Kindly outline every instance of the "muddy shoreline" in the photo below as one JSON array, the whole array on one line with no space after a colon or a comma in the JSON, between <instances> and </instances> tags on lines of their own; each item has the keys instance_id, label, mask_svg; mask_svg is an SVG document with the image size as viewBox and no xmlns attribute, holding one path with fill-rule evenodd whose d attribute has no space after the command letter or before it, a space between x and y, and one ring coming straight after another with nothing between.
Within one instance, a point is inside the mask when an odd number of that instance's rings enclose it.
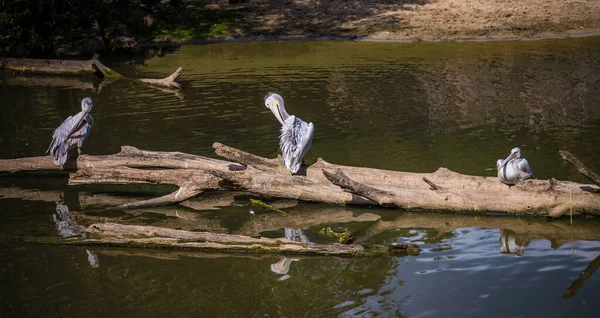
<instances>
[{"instance_id":1,"label":"muddy shoreline","mask_svg":"<svg viewBox=\"0 0 600 318\"><path fill-rule=\"evenodd\" d=\"M484 37L462 38L442 37L420 38L385 38L374 36L359 37L357 36L315 36L309 35L287 36L253 36L229 38L224 38L208 39L202 38L186 40L164 41L156 41L141 43L141 48L179 47L185 45L248 42L275 41L342 41L359 42L382 43L404 43L427 42L436 43L459 42L491 42L514 41L530 41L592 37L600 36L600 30L585 32L586 33L561 34L527 37Z\"/></svg>"},{"instance_id":2,"label":"muddy shoreline","mask_svg":"<svg viewBox=\"0 0 600 318\"><path fill-rule=\"evenodd\" d=\"M205 4L201 1L187 1L187 8L192 9L201 6L214 12L225 12L235 18L222 20L224 32L207 36L181 38L163 33L150 41L154 44L197 44L246 41L314 40L385 42L442 42L535 40L592 36L600 35L600 1L590 0L570 0L558 1L532 0L415 0L387 1L329 0L325 1L307 0L286 0L280 1L254 0L232 5L229 1L214 1L210 4Z\"/></svg>"}]
</instances>

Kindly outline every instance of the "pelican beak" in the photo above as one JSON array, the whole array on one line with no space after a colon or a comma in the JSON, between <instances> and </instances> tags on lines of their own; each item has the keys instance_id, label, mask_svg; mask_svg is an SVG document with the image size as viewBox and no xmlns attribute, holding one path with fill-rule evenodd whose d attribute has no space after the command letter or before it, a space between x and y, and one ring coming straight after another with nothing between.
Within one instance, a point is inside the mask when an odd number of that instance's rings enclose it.
<instances>
[{"instance_id":1,"label":"pelican beak","mask_svg":"<svg viewBox=\"0 0 600 318\"><path fill-rule=\"evenodd\" d=\"M273 105L271 110L274 114L278 120L283 126L284 124L284 122L283 117L280 110L280 106L278 102L277 100L273 101Z\"/></svg>"},{"instance_id":2,"label":"pelican beak","mask_svg":"<svg viewBox=\"0 0 600 318\"><path fill-rule=\"evenodd\" d=\"M499 170L503 168L508 162L515 158L516 158L517 154L516 153L512 153L505 159L504 159L499 167L497 167L497 170Z\"/></svg>"}]
</instances>

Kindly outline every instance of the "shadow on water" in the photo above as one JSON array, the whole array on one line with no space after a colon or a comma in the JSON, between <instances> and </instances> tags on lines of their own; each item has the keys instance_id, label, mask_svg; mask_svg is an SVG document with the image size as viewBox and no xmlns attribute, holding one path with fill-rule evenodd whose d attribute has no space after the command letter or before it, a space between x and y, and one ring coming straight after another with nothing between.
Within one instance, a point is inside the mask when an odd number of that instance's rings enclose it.
<instances>
[{"instance_id":1,"label":"shadow on water","mask_svg":"<svg viewBox=\"0 0 600 318\"><path fill-rule=\"evenodd\" d=\"M148 316L328 316L472 316L596 316L600 276L594 273L600 250L598 224L596 219L557 220L416 213L366 208L342 208L275 199L268 203L289 213L287 217L248 204L248 194L209 193L176 207L124 211L104 208L170 192L171 188L117 187L67 187L65 176L40 178L26 174L17 178L0 177L0 275L4 286L0 290L0 316ZM132 65L119 60L105 62L128 77L156 77L183 66L182 90L178 95L131 81L88 83L79 80L12 76L0 78L0 103L5 106L0 121L1 158L42 155L49 144L51 131L68 116L78 111L80 99L93 96L95 125L83 151L92 154L116 153L122 145L133 145L141 149L185 152L213 157L212 142L219 141L262 156L276 156L278 123L263 105L263 95L270 90L283 94L289 112L315 124L316 132L307 163L320 157L334 163L427 173L442 166L462 173L482 175L517 145L533 167L534 177L588 182L558 156L559 148L573 152L594 171L600 171L595 137L600 128L600 38L595 38L526 42L462 43L403 43L271 42L187 46ZM21 244L23 236L72 236L91 223L108 221L129 224L146 224L187 230L281 237L287 235L298 240L333 242L317 233L319 228L349 229L358 243L389 242L413 242L422 246L419 256L355 258L298 257L289 255L210 254L160 250L131 250Z\"/></svg>"}]
</instances>

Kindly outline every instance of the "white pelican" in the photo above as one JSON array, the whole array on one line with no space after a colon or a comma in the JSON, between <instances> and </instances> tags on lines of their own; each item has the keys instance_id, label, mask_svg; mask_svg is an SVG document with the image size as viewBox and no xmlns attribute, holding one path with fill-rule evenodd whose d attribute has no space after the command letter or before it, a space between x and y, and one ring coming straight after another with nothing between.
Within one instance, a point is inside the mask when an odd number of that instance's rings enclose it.
<instances>
[{"instance_id":1,"label":"white pelican","mask_svg":"<svg viewBox=\"0 0 600 318\"><path fill-rule=\"evenodd\" d=\"M293 115L289 115L285 110L283 98L279 94L273 93L268 93L265 97L265 106L270 109L278 120L282 125L280 139L280 144L285 165L293 174L297 173L301 166L303 158L311 146L312 140L314 133L314 125L311 123L307 123Z\"/></svg>"},{"instance_id":2,"label":"white pelican","mask_svg":"<svg viewBox=\"0 0 600 318\"><path fill-rule=\"evenodd\" d=\"M521 153L520 148L516 147L511 150L510 154L505 160L499 159L497 161L498 178L504 183L509 185L513 185L522 180L528 179L532 177L532 171L529 165L527 160L521 157Z\"/></svg>"},{"instance_id":3,"label":"white pelican","mask_svg":"<svg viewBox=\"0 0 600 318\"><path fill-rule=\"evenodd\" d=\"M82 111L73 116L69 116L59 127L54 130L52 141L47 151L51 153L54 159L54 164L60 167L67 161L69 151L77 146L78 156L81 156L81 151L80 149L84 141L90 133L93 122L93 117L89 114L93 107L93 103L91 98L87 97L82 100L81 105Z\"/></svg>"}]
</instances>

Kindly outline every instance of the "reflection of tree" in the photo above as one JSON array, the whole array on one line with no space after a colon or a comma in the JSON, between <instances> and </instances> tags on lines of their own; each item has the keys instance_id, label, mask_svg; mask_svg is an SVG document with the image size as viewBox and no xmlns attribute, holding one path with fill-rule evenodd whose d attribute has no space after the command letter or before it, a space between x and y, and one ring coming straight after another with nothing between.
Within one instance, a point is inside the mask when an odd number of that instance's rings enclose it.
<instances>
[{"instance_id":1,"label":"reflection of tree","mask_svg":"<svg viewBox=\"0 0 600 318\"><path fill-rule=\"evenodd\" d=\"M571 285L564 293L563 298L569 299L576 295L579 289L583 287L585 280L589 279L600 266L600 256L596 257L580 275Z\"/></svg>"},{"instance_id":2,"label":"reflection of tree","mask_svg":"<svg viewBox=\"0 0 600 318\"><path fill-rule=\"evenodd\" d=\"M498 54L493 45L483 48L465 44L465 54L458 58L441 59L425 66L420 78L425 91L428 108L430 133L435 134L472 127L488 125L498 125L513 134L524 126L529 132L538 132L551 129L557 126L572 129L600 113L598 94L591 93L600 90L600 73L593 71L600 67L597 59L580 58L549 54L513 52L509 54Z\"/></svg>"}]
</instances>

